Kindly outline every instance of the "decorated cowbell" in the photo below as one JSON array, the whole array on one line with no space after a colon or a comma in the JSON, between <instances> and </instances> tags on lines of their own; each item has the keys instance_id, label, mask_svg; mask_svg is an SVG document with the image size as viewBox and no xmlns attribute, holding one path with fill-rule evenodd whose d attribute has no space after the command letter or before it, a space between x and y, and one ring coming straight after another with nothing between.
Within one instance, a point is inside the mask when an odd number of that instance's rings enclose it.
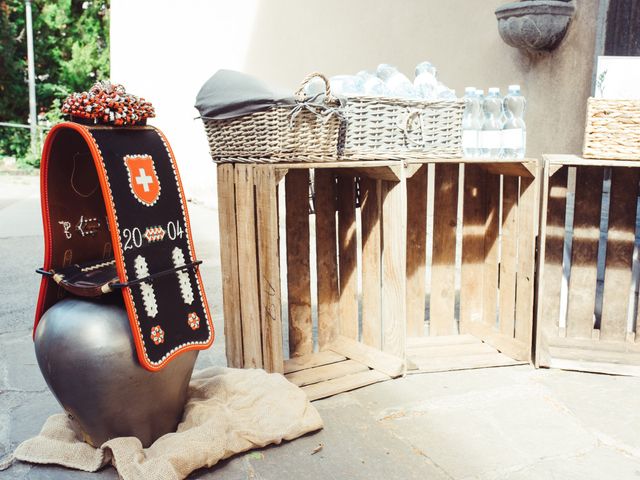
<instances>
[{"instance_id":1,"label":"decorated cowbell","mask_svg":"<svg viewBox=\"0 0 640 480\"><path fill-rule=\"evenodd\" d=\"M41 189L45 244L44 267L38 270L43 276L35 318L34 335L38 364L50 388L67 413L76 419L85 440L96 447L107 439L119 436L137 436L146 447L160 436L174 430L181 417L197 352L212 345L214 333L191 236L186 203L173 153L164 135L155 128L143 125L118 127L67 122L55 126L46 137L41 165Z\"/></svg>"}]
</instances>

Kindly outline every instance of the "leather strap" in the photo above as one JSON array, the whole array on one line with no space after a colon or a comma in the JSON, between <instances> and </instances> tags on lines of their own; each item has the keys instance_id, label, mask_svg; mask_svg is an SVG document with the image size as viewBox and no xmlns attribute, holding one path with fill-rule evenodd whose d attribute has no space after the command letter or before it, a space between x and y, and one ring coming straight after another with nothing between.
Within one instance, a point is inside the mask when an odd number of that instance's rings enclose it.
<instances>
[{"instance_id":1,"label":"leather strap","mask_svg":"<svg viewBox=\"0 0 640 480\"><path fill-rule=\"evenodd\" d=\"M43 277L34 330L43 313L65 295L95 296L120 287L125 302L140 363L149 370L158 370L183 351L208 348L213 341L214 333L194 250L185 200L176 163L167 140L160 131L152 127L94 127L68 122L53 127L46 139L41 166L42 209L45 234L45 258L43 270L56 275L56 282Z\"/></svg>"}]
</instances>

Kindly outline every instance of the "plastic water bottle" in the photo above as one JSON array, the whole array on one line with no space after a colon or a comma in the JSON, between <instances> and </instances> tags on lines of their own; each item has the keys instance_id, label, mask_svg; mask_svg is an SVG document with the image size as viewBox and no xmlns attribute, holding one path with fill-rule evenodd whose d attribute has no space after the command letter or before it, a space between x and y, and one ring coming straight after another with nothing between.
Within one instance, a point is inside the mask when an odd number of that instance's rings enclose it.
<instances>
[{"instance_id":1,"label":"plastic water bottle","mask_svg":"<svg viewBox=\"0 0 640 480\"><path fill-rule=\"evenodd\" d=\"M324 94L326 89L325 82L320 78L314 77L306 84L303 90L306 98L314 97L320 94Z\"/></svg>"},{"instance_id":2,"label":"plastic water bottle","mask_svg":"<svg viewBox=\"0 0 640 480\"><path fill-rule=\"evenodd\" d=\"M376 74L381 80L385 82L389 95L394 97L405 98L417 98L417 94L412 83L405 75L398 71L396 67L386 64L381 64L377 66Z\"/></svg>"},{"instance_id":3,"label":"plastic water bottle","mask_svg":"<svg viewBox=\"0 0 640 480\"><path fill-rule=\"evenodd\" d=\"M387 91L385 83L379 78L376 75L365 70L358 72L357 77L359 77L361 81L362 89L362 94L370 96L385 96Z\"/></svg>"},{"instance_id":4,"label":"plastic water bottle","mask_svg":"<svg viewBox=\"0 0 640 480\"><path fill-rule=\"evenodd\" d=\"M500 158L501 154L502 118L502 99L500 95L500 88L493 87L489 89L487 96L484 99L483 105L484 113L484 119L479 139L481 158Z\"/></svg>"},{"instance_id":5,"label":"plastic water bottle","mask_svg":"<svg viewBox=\"0 0 640 480\"><path fill-rule=\"evenodd\" d=\"M503 101L506 118L502 133L502 144L504 157L511 158L521 159L525 157L526 138L526 126L524 120L524 115L526 103L525 97L521 94L519 85L509 85L508 92Z\"/></svg>"},{"instance_id":6,"label":"plastic water bottle","mask_svg":"<svg viewBox=\"0 0 640 480\"><path fill-rule=\"evenodd\" d=\"M438 82L435 93L436 93L436 98L440 100L456 100L456 94L455 90L451 89L441 82Z\"/></svg>"},{"instance_id":7,"label":"plastic water bottle","mask_svg":"<svg viewBox=\"0 0 640 480\"><path fill-rule=\"evenodd\" d=\"M484 122L484 105L485 91L482 89L476 89L475 93L477 104L477 115L475 118L475 125L477 133L477 145L475 157L479 159L482 155L480 144L480 138Z\"/></svg>"},{"instance_id":8,"label":"plastic water bottle","mask_svg":"<svg viewBox=\"0 0 640 480\"><path fill-rule=\"evenodd\" d=\"M477 144L476 153L475 157L481 157L480 144L480 137L482 129L484 122L484 89L476 89L475 94L476 95L477 109L475 119L475 126L477 133Z\"/></svg>"},{"instance_id":9,"label":"plastic water bottle","mask_svg":"<svg viewBox=\"0 0 640 480\"><path fill-rule=\"evenodd\" d=\"M419 97L426 100L430 100L436 98L436 90L439 83L437 79L437 69L429 62L422 62L416 66L415 73L415 78L413 84L415 90Z\"/></svg>"},{"instance_id":10,"label":"plastic water bottle","mask_svg":"<svg viewBox=\"0 0 640 480\"><path fill-rule=\"evenodd\" d=\"M330 78L330 84L332 93L339 95L357 95L362 92L361 81L359 77L352 75L337 75Z\"/></svg>"},{"instance_id":11,"label":"plastic water bottle","mask_svg":"<svg viewBox=\"0 0 640 480\"><path fill-rule=\"evenodd\" d=\"M464 157L471 158L478 156L478 137L477 118L480 107L479 100L476 94L476 89L473 87L466 87L464 96L465 108L462 119L462 146Z\"/></svg>"}]
</instances>

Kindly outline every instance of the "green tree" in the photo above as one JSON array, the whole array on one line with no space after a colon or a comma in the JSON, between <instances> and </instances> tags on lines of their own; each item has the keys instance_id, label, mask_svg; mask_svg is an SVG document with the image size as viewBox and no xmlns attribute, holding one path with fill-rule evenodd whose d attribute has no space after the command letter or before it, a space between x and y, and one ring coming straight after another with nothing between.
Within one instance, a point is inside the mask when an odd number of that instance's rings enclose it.
<instances>
[{"instance_id":1,"label":"green tree","mask_svg":"<svg viewBox=\"0 0 640 480\"><path fill-rule=\"evenodd\" d=\"M51 120L58 119L61 101L71 92L88 90L95 81L109 78L109 0L60 0L54 1L32 0L36 83L37 112ZM0 0L0 121L28 124L29 111L27 75L27 53L24 0ZM28 150L29 135L27 130L0 128L0 155L23 157Z\"/></svg>"}]
</instances>

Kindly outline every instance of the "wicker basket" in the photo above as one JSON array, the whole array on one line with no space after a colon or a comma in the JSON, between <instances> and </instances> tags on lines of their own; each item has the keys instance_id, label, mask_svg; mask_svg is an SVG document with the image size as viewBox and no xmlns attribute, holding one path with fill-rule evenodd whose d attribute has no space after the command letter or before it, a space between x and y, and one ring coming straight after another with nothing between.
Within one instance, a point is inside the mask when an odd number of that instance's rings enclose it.
<instances>
[{"instance_id":1,"label":"wicker basket","mask_svg":"<svg viewBox=\"0 0 640 480\"><path fill-rule=\"evenodd\" d=\"M617 100L589 98L588 102L583 152L584 158L601 159L640 160L640 100Z\"/></svg>"},{"instance_id":2,"label":"wicker basket","mask_svg":"<svg viewBox=\"0 0 640 480\"><path fill-rule=\"evenodd\" d=\"M339 101L331 95L329 82L323 75L315 73L305 78L296 94L297 103L293 105L283 105L274 107L268 110L254 113L231 119L203 119L212 158L218 162L275 163L288 161L303 162L335 161L338 157L338 149L344 130L344 122L338 107ZM320 105L308 102L303 93L304 86L315 77L323 79L326 87L324 103Z\"/></svg>"},{"instance_id":3,"label":"wicker basket","mask_svg":"<svg viewBox=\"0 0 640 480\"><path fill-rule=\"evenodd\" d=\"M393 160L435 158L453 158L461 156L461 126L464 104L463 100L447 101L420 101L381 97L354 96L348 97L344 112L347 122L345 142L342 155L342 159L383 160Z\"/></svg>"}]
</instances>

